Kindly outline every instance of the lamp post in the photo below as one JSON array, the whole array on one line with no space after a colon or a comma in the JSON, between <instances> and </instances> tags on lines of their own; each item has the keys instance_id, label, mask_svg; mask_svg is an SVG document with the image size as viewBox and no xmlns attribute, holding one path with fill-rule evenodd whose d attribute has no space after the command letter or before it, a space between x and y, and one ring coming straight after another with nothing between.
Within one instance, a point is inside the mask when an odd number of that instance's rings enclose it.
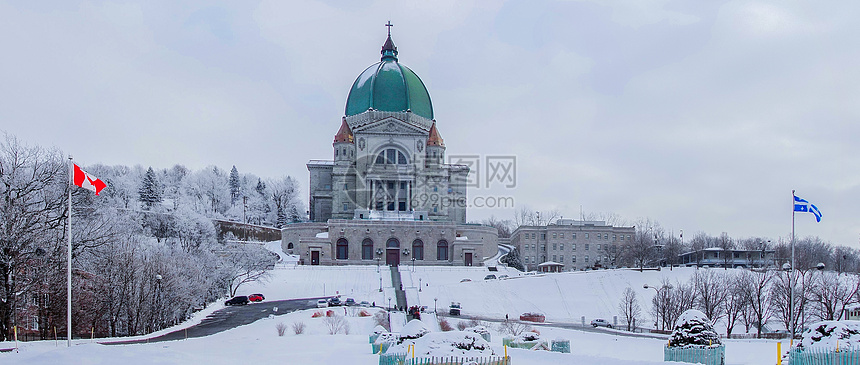
<instances>
[{"instance_id":1,"label":"lamp post","mask_svg":"<svg viewBox=\"0 0 860 365\"><path fill-rule=\"evenodd\" d=\"M376 257L377 267L377 273L381 272L380 271L380 257Z\"/></svg>"},{"instance_id":2,"label":"lamp post","mask_svg":"<svg viewBox=\"0 0 860 365\"><path fill-rule=\"evenodd\" d=\"M670 290L674 287L670 284L664 285L658 288L658 287L651 286L647 284L643 284L643 288L648 289L653 289L656 291L657 297L660 297L662 291L666 289ZM659 310L657 314L659 318L659 314L660 316ZM655 330L657 326L655 322Z\"/></svg>"},{"instance_id":3,"label":"lamp post","mask_svg":"<svg viewBox=\"0 0 860 365\"><path fill-rule=\"evenodd\" d=\"M391 311L391 299L392 298L388 297L388 310Z\"/></svg>"},{"instance_id":4,"label":"lamp post","mask_svg":"<svg viewBox=\"0 0 860 365\"><path fill-rule=\"evenodd\" d=\"M156 286L156 314L156 319L158 322L156 325L156 330L160 329L161 317L161 285L163 277L159 274L155 274Z\"/></svg>"},{"instance_id":5,"label":"lamp post","mask_svg":"<svg viewBox=\"0 0 860 365\"><path fill-rule=\"evenodd\" d=\"M421 292L423 287L422 284L422 278L419 278L419 292Z\"/></svg>"},{"instance_id":6,"label":"lamp post","mask_svg":"<svg viewBox=\"0 0 860 365\"><path fill-rule=\"evenodd\" d=\"M414 274L415 270L415 261L416 261L415 257L412 257L411 262L412 260L412 271Z\"/></svg>"},{"instance_id":7,"label":"lamp post","mask_svg":"<svg viewBox=\"0 0 860 365\"><path fill-rule=\"evenodd\" d=\"M438 298L434 298L434 314L436 314L437 310L437 304Z\"/></svg>"}]
</instances>

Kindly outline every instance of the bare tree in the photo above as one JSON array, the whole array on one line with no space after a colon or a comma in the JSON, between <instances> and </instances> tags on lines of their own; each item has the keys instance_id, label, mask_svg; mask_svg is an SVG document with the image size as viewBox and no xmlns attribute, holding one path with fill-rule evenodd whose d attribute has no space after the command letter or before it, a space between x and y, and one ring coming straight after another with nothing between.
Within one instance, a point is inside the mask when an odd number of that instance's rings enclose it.
<instances>
[{"instance_id":1,"label":"bare tree","mask_svg":"<svg viewBox=\"0 0 860 365\"><path fill-rule=\"evenodd\" d=\"M720 320L725 313L723 304L727 296L727 275L723 273L710 270L697 271L691 279L696 293L696 305L710 320L713 325Z\"/></svg>"},{"instance_id":2,"label":"bare tree","mask_svg":"<svg viewBox=\"0 0 860 365\"><path fill-rule=\"evenodd\" d=\"M619 310L622 315L622 317L625 321L627 326L627 331L635 330L636 319L641 315L641 309L635 292L631 287L627 287L624 292L619 306Z\"/></svg>"},{"instance_id":3,"label":"bare tree","mask_svg":"<svg viewBox=\"0 0 860 365\"><path fill-rule=\"evenodd\" d=\"M533 210L528 207L521 207L516 210L514 223L518 226L541 226L546 225L558 219L561 215L558 210L553 210L541 212Z\"/></svg>"},{"instance_id":4,"label":"bare tree","mask_svg":"<svg viewBox=\"0 0 860 365\"><path fill-rule=\"evenodd\" d=\"M227 282L229 287L229 292L231 296L235 296L237 291L240 286L246 283L262 280L268 277L268 270L273 264L275 260L271 254L262 247L251 244L233 244L226 252L223 263Z\"/></svg>"},{"instance_id":5,"label":"bare tree","mask_svg":"<svg viewBox=\"0 0 860 365\"><path fill-rule=\"evenodd\" d=\"M724 270L727 270L733 261L733 256L734 242L731 237L729 237L727 233L723 232L718 239L717 243L721 251L723 258L723 266Z\"/></svg>"},{"instance_id":6,"label":"bare tree","mask_svg":"<svg viewBox=\"0 0 860 365\"><path fill-rule=\"evenodd\" d=\"M480 224L496 228L498 232L498 238L510 238L512 231L513 222L510 220L499 219L494 216L490 216L492 217L482 220Z\"/></svg>"},{"instance_id":7,"label":"bare tree","mask_svg":"<svg viewBox=\"0 0 860 365\"><path fill-rule=\"evenodd\" d=\"M13 309L16 304L19 293L26 292L26 281L18 281L25 268L34 262L40 262L39 252L45 252L51 245L52 237L61 237L68 212L65 205L68 181L67 165L58 151L26 146L10 135L5 135L5 139L0 142L0 341L11 339Z\"/></svg>"},{"instance_id":8,"label":"bare tree","mask_svg":"<svg viewBox=\"0 0 860 365\"><path fill-rule=\"evenodd\" d=\"M856 275L841 275L837 273L829 272L822 272L818 273L812 273L818 278L810 291L811 298L811 302L815 307L815 317L819 320L841 320L846 307L858 303L858 292L860 292L860 283Z\"/></svg>"},{"instance_id":9,"label":"bare tree","mask_svg":"<svg viewBox=\"0 0 860 365\"><path fill-rule=\"evenodd\" d=\"M743 282L742 275L733 275L731 276L726 276L726 295L722 302L722 310L725 315L727 337L730 338L734 327L738 320L743 317L744 312L749 306L748 299L741 286Z\"/></svg>"},{"instance_id":10,"label":"bare tree","mask_svg":"<svg viewBox=\"0 0 860 365\"><path fill-rule=\"evenodd\" d=\"M771 294L771 285L774 275L771 271L756 272L748 271L743 271L740 276L738 284L744 298L748 300L750 313L747 314L748 318L752 316L753 322L757 330L757 337L760 338L763 325L768 321L772 314L771 302L770 298Z\"/></svg>"}]
</instances>

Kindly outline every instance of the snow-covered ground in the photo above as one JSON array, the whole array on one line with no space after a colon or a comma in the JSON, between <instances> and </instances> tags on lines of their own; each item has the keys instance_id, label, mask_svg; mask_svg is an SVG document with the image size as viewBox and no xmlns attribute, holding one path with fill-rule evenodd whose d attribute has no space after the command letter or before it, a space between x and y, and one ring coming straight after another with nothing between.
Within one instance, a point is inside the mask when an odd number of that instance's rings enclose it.
<instances>
[{"instance_id":1,"label":"snow-covered ground","mask_svg":"<svg viewBox=\"0 0 860 365\"><path fill-rule=\"evenodd\" d=\"M378 356L371 354L367 336L375 325L372 318L349 317L350 334L329 335L323 319L310 317L315 309L278 316L210 336L179 341L117 346L100 345L87 340L78 340L70 350L62 341L58 346L52 341L21 343L20 353L0 353L0 364L46 364L202 364L213 365L252 362L256 364L307 364L330 363L377 364ZM435 298L440 311L453 301L461 302L464 313L499 318L507 314L514 318L525 312L542 312L549 321L578 322L583 315L589 321L596 316L612 320L624 289L629 286L637 292L644 310L655 292L642 284L659 285L663 278L686 281L695 269L682 269L640 272L627 270L612 270L536 275L525 275L500 266L498 272L489 272L486 267L413 267L406 265L399 268L410 304L426 305L432 310ZM289 255L282 255L282 260L267 281L247 284L239 289L240 294L262 292L268 300L304 298L338 294L383 305L394 296L389 269L383 266L377 273L377 266L313 267L292 265ZM664 339L620 337L608 334L540 327L541 337L548 340L563 338L571 341L571 354L515 349L507 349L514 364L662 364ZM776 362L776 341L756 340L726 340L726 364L772 364ZM298 322L307 324L306 334L295 335L290 327L282 338L277 335L275 326L282 322L289 327ZM497 354L505 353L496 324L487 324L492 332L491 344ZM188 326L220 307L217 303L183 326ZM510 275L508 279L483 280L487 274ZM438 331L437 323L427 323L427 329ZM378 292L381 278L384 292ZM280 246L270 244L272 251ZM13 347L3 342L0 347Z\"/></svg>"}]
</instances>

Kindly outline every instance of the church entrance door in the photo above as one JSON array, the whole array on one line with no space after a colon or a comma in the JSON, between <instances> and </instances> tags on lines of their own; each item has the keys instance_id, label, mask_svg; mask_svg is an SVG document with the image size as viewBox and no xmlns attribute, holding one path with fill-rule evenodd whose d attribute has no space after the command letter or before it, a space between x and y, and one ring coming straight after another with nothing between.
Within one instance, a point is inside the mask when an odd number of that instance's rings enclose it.
<instances>
[{"instance_id":1,"label":"church entrance door","mask_svg":"<svg viewBox=\"0 0 860 365\"><path fill-rule=\"evenodd\" d=\"M320 263L320 252L318 251L312 251L311 254L311 265L319 265Z\"/></svg>"},{"instance_id":2,"label":"church entrance door","mask_svg":"<svg viewBox=\"0 0 860 365\"><path fill-rule=\"evenodd\" d=\"M465 266L471 266L473 265L472 260L473 254L470 252L466 252L468 253L464 253Z\"/></svg>"},{"instance_id":3,"label":"church entrance door","mask_svg":"<svg viewBox=\"0 0 860 365\"><path fill-rule=\"evenodd\" d=\"M400 250L395 248L396 249L387 249L386 256L386 264L390 266L398 266L399 264L399 256Z\"/></svg>"}]
</instances>

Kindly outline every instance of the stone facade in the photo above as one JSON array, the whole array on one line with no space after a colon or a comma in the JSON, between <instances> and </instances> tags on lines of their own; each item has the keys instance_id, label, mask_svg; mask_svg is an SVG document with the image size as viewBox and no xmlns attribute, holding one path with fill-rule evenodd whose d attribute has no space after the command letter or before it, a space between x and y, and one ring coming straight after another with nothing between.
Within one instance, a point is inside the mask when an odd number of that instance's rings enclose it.
<instances>
[{"instance_id":1,"label":"stone facade","mask_svg":"<svg viewBox=\"0 0 860 365\"><path fill-rule=\"evenodd\" d=\"M355 81L349 95L340 127L334 137L332 160L311 160L307 165L309 173L309 223L290 224L282 230L282 247L285 252L299 255L304 264L317 265L374 264L411 264L420 265L482 265L484 259L496 255L498 248L497 229L490 227L466 224L466 207L468 166L445 164L445 145L436 124L429 95L423 83L413 71L398 62L397 51L389 34L381 52L381 61L367 68Z\"/></svg>"},{"instance_id":2,"label":"stone facade","mask_svg":"<svg viewBox=\"0 0 860 365\"><path fill-rule=\"evenodd\" d=\"M596 266L605 267L614 267L619 260L622 245L632 242L635 232L635 227L616 227L609 225L602 221L579 221L568 219L560 219L554 223L544 226L521 226L514 231L511 236L511 244L519 250L523 263L527 270L537 270L539 264L546 262L553 262L564 265L564 270L569 271L582 270Z\"/></svg>"},{"instance_id":3,"label":"stone facade","mask_svg":"<svg viewBox=\"0 0 860 365\"><path fill-rule=\"evenodd\" d=\"M481 266L483 260L496 254L497 250L497 230L491 227L449 222L417 221L355 220L332 219L324 223L315 222L290 224L283 229L282 246L285 252L299 255L303 263L312 265L397 264L409 264L422 265Z\"/></svg>"}]
</instances>

